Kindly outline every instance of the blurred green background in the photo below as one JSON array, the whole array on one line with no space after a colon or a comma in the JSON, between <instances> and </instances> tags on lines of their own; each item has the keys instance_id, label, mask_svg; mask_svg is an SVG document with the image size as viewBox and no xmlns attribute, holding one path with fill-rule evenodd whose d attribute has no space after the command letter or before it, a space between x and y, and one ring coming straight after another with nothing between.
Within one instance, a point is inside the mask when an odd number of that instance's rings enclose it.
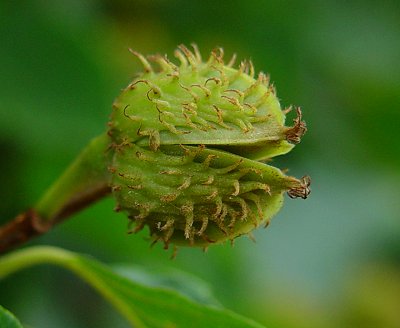
<instances>
[{"instance_id":1,"label":"blurred green background","mask_svg":"<svg viewBox=\"0 0 400 328\"><path fill-rule=\"evenodd\" d=\"M175 261L159 245L150 249L146 233L133 236L126 234L127 221L123 214L113 213L113 199L103 200L30 244L49 244L92 255L107 263L133 263L153 273L168 267L180 268L207 281L222 304L269 327L400 327L400 142L400 4L396 1L235 1L149 1L99 0L15 1L1 0L0 5L0 219L5 222L34 203L92 137L104 131L113 100L141 68L138 62L128 51L129 47L146 54L166 53L173 59L173 51L178 44L196 42L205 56L216 46L223 46L227 57L236 52L239 59L252 58L256 69L270 73L283 107L294 104L302 107L309 131L293 152L275 161L275 165L289 169L294 176L310 175L313 181L311 197L305 201L289 199L268 229L255 231L256 245L246 238L238 239L233 248L229 245L213 247L206 253L196 249L181 249ZM32 327L126 327L126 323L92 290L70 274L54 267L38 267L17 274L0 283L0 303Z\"/></svg>"}]
</instances>

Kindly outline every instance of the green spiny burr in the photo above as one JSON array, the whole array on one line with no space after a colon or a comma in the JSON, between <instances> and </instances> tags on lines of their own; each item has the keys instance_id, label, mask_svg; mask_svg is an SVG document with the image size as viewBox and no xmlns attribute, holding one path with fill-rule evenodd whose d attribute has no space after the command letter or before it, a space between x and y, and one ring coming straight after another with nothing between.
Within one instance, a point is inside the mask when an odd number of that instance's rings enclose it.
<instances>
[{"instance_id":1,"label":"green spiny burr","mask_svg":"<svg viewBox=\"0 0 400 328\"><path fill-rule=\"evenodd\" d=\"M309 178L298 179L284 175L280 170L260 162L289 152L306 131L305 123L301 119L301 112L298 108L294 126L285 127L285 115L288 111L281 108L274 88L265 74L261 73L255 78L253 65L249 62L242 62L237 69L233 68L233 59L225 65L222 49L213 51L207 61L203 61L197 47L193 46L193 52L181 44L175 55L181 64L175 65L167 57L158 55L148 58L160 67L156 71L144 56L132 51L143 63L144 72L130 84L115 101L108 132L111 139L112 160L109 167L112 177L112 190L117 200L117 208L126 212L134 225L133 233L147 226L155 241L162 240L167 247L169 243L193 246L204 246L229 240L250 232L261 224L268 223L271 217L278 212L282 205L284 192L288 192L289 196L306 198L309 192Z\"/></svg>"}]
</instances>

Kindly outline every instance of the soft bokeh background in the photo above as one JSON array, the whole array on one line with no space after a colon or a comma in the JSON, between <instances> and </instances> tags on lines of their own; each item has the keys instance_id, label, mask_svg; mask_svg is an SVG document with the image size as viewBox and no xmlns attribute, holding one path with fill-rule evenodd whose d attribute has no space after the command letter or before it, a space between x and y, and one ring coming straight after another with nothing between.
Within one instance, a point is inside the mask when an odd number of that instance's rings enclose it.
<instances>
[{"instance_id":1,"label":"soft bokeh background","mask_svg":"<svg viewBox=\"0 0 400 328\"><path fill-rule=\"evenodd\" d=\"M196 42L205 55L216 46L223 46L228 57L235 51L240 59L251 58L257 69L270 73L283 106L301 105L310 131L292 153L277 160L276 165L290 168L290 173L297 176L309 174L313 180L311 197L307 201L289 199L268 229L256 231L256 245L244 237L233 246L213 247L205 254L195 249L181 249L176 260L169 260L170 254L158 246L150 249L145 234L133 236L125 234L127 221L124 216L113 212L114 200L105 200L77 215L34 243L55 245L91 255L107 263L124 262L136 264L154 273L169 266L192 273L208 282L217 298L229 308L271 327L400 327L400 142L400 6L398 1L263 1L259 0L231 1L144 1L104 0L12 1L2 0L0 4L0 218L5 221L33 204L91 138L104 131L113 100L140 69L139 63L128 51L129 46L145 54L161 52L171 56L177 44ZM33 327L126 327L126 323L92 290L70 274L52 267L38 267L19 273L0 283L0 303Z\"/></svg>"}]
</instances>

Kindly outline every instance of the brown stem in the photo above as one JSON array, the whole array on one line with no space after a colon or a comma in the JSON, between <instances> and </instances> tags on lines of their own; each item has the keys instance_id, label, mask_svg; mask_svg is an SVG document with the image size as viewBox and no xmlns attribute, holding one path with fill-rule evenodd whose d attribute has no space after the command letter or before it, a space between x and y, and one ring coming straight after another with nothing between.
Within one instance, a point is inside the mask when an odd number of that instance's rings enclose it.
<instances>
[{"instance_id":1,"label":"brown stem","mask_svg":"<svg viewBox=\"0 0 400 328\"><path fill-rule=\"evenodd\" d=\"M108 185L101 185L101 186L81 194L69 201L55 217L50 220L44 220L34 209L30 209L27 211L20 214L13 220L0 227L0 254L8 251L28 241L34 237L42 234L50 230L55 225L61 222L65 219L89 205L109 194L111 190Z\"/></svg>"},{"instance_id":2,"label":"brown stem","mask_svg":"<svg viewBox=\"0 0 400 328\"><path fill-rule=\"evenodd\" d=\"M10 249L27 241L33 237L43 233L47 230L38 223L41 221L36 212L32 209L20 214L13 220L7 223L0 228L0 253L3 253Z\"/></svg>"}]
</instances>

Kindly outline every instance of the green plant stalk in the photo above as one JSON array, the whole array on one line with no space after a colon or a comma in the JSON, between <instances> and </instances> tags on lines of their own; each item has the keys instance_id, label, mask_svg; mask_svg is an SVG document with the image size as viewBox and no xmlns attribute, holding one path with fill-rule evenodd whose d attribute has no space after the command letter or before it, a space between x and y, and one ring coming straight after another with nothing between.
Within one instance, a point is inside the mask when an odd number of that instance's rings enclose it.
<instances>
[{"instance_id":1,"label":"green plant stalk","mask_svg":"<svg viewBox=\"0 0 400 328\"><path fill-rule=\"evenodd\" d=\"M47 191L34 207L20 214L16 218L0 228L0 253L4 252L21 244L35 236L46 232L67 217L106 195L110 193L109 180L109 175L107 169L109 140L106 133L93 139L61 176Z\"/></svg>"},{"instance_id":2,"label":"green plant stalk","mask_svg":"<svg viewBox=\"0 0 400 328\"><path fill-rule=\"evenodd\" d=\"M44 222L50 222L61 219L71 211L75 211L81 203L83 207L86 199L89 201L99 193L109 192L109 175L107 169L107 158L108 154L107 149L110 143L108 136L104 134L93 139L64 173L47 191L34 208Z\"/></svg>"},{"instance_id":3,"label":"green plant stalk","mask_svg":"<svg viewBox=\"0 0 400 328\"><path fill-rule=\"evenodd\" d=\"M79 265L79 260L70 252L53 247L45 246L40 246L34 248L19 250L0 258L0 280L17 271L28 268L35 265L42 264L53 264L58 265L73 272L94 288L116 308L134 327L141 328L145 328L146 327L127 304L120 299L110 288L107 288L107 282L97 277L89 271L83 269L81 265Z\"/></svg>"}]
</instances>

